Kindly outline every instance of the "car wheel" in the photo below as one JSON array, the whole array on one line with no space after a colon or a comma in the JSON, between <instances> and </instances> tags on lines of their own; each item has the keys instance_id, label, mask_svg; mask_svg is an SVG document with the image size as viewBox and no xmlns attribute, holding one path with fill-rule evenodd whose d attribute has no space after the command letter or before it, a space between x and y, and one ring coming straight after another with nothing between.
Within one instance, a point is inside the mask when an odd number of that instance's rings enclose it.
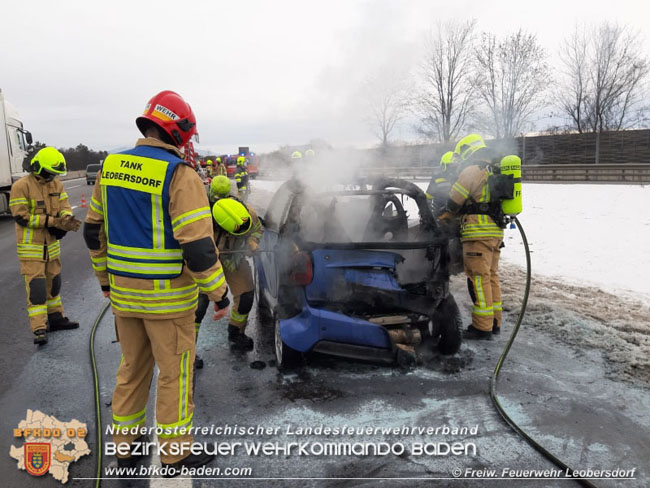
<instances>
[{"instance_id":1,"label":"car wheel","mask_svg":"<svg viewBox=\"0 0 650 488\"><path fill-rule=\"evenodd\" d=\"M439 324L440 338L437 348L443 354L455 354L460 348L462 341L462 334L463 324L460 312L453 296L450 295L440 303L436 312L436 318Z\"/></svg>"},{"instance_id":2,"label":"car wheel","mask_svg":"<svg viewBox=\"0 0 650 488\"><path fill-rule=\"evenodd\" d=\"M282 340L280 330L280 321L276 318L274 322L275 328L275 347L276 363L278 370L283 371L289 370L298 364L300 357L300 353L286 345Z\"/></svg>"}]
</instances>

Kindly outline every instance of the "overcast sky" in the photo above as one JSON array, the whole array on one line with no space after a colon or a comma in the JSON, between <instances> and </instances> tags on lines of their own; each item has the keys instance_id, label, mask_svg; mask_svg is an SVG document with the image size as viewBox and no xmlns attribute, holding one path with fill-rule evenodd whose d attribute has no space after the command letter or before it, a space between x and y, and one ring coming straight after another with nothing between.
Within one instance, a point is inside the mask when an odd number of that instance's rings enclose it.
<instances>
[{"instance_id":1,"label":"overcast sky","mask_svg":"<svg viewBox=\"0 0 650 488\"><path fill-rule=\"evenodd\" d=\"M133 122L152 95L167 88L178 92L191 104L197 117L202 148L222 152L235 152L238 145L248 145L259 152L272 150L283 144L302 144L319 137L337 146L374 144L373 136L365 120L363 82L366 78L406 72L415 68L422 58L425 35L440 20L477 18L479 29L497 33L513 32L521 27L535 34L551 56L555 58L561 41L577 22L616 21L644 31L646 52L650 54L650 8L647 1L561 1L529 2L522 0L484 1L435 0L373 1L282 1L192 1L20 1L3 2L0 12L0 88L19 112L35 139L61 148L82 143L99 150L132 145L139 134ZM405 126L397 135L401 140L413 137Z\"/></svg>"}]
</instances>

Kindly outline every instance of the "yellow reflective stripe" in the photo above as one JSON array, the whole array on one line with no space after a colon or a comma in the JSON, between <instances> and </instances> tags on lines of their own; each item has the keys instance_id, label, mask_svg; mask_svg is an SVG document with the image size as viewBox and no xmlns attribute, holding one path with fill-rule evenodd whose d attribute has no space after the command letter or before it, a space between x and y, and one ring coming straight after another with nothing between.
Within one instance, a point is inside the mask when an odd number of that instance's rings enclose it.
<instances>
[{"instance_id":1,"label":"yellow reflective stripe","mask_svg":"<svg viewBox=\"0 0 650 488\"><path fill-rule=\"evenodd\" d=\"M62 209L59 213L61 217L70 216L74 215L73 214L73 212L64 209L63 211Z\"/></svg>"},{"instance_id":2,"label":"yellow reflective stripe","mask_svg":"<svg viewBox=\"0 0 650 488\"><path fill-rule=\"evenodd\" d=\"M192 297L197 293L197 289L196 288L185 291L166 291L158 290L155 295L149 294L143 294L136 292L124 292L111 289L111 294L115 294L117 298L132 299L137 298L141 300L148 301L163 300L167 298L175 298L180 299L188 297Z\"/></svg>"},{"instance_id":3,"label":"yellow reflective stripe","mask_svg":"<svg viewBox=\"0 0 650 488\"><path fill-rule=\"evenodd\" d=\"M41 218L40 220L41 215L31 215L29 220L28 227L31 228L38 228L40 224Z\"/></svg>"},{"instance_id":4,"label":"yellow reflective stripe","mask_svg":"<svg viewBox=\"0 0 650 488\"><path fill-rule=\"evenodd\" d=\"M185 434L190 427L191 429L192 425L193 413L187 417L177 422L171 424L167 424L157 423L157 427L164 431L161 433L157 433L158 437L165 439L177 437Z\"/></svg>"},{"instance_id":5,"label":"yellow reflective stripe","mask_svg":"<svg viewBox=\"0 0 650 488\"><path fill-rule=\"evenodd\" d=\"M92 266L95 271L105 271L107 268L107 259L105 256L101 257L95 257L91 256Z\"/></svg>"},{"instance_id":6,"label":"yellow reflective stripe","mask_svg":"<svg viewBox=\"0 0 650 488\"><path fill-rule=\"evenodd\" d=\"M46 303L48 309L51 308L62 305L61 297L60 296L56 296L58 297L51 299L47 301L47 305Z\"/></svg>"},{"instance_id":7,"label":"yellow reflective stripe","mask_svg":"<svg viewBox=\"0 0 650 488\"><path fill-rule=\"evenodd\" d=\"M492 307L483 308L474 306L472 312L473 315L482 316L491 316L493 315L493 311Z\"/></svg>"},{"instance_id":8,"label":"yellow reflective stripe","mask_svg":"<svg viewBox=\"0 0 650 488\"><path fill-rule=\"evenodd\" d=\"M152 290L134 289L118 286L111 282L111 291L116 290L127 292L133 292L138 296L142 295L143 296L150 294L160 294L160 290ZM173 292L189 290L196 291L196 284L192 284L187 286L170 289ZM165 281L163 280L157 280L160 281Z\"/></svg>"},{"instance_id":9,"label":"yellow reflective stripe","mask_svg":"<svg viewBox=\"0 0 650 488\"><path fill-rule=\"evenodd\" d=\"M47 313L47 305L40 305L36 306L28 306L27 311L28 309L28 316L31 317L38 315L48 314Z\"/></svg>"},{"instance_id":10,"label":"yellow reflective stripe","mask_svg":"<svg viewBox=\"0 0 650 488\"><path fill-rule=\"evenodd\" d=\"M47 246L47 250L50 257L50 258L54 258L59 256L61 252L60 245L60 241L56 241L56 242L51 244Z\"/></svg>"},{"instance_id":11,"label":"yellow reflective stripe","mask_svg":"<svg viewBox=\"0 0 650 488\"><path fill-rule=\"evenodd\" d=\"M135 259L171 260L170 259L181 261L182 257L182 249L158 249L134 248L123 246L119 246L108 242L107 252L113 255Z\"/></svg>"},{"instance_id":12,"label":"yellow reflective stripe","mask_svg":"<svg viewBox=\"0 0 650 488\"><path fill-rule=\"evenodd\" d=\"M145 422L146 418L146 408L138 412L128 416L120 416L113 414L113 425L119 428L127 428L139 425ZM120 365L123 363L121 361Z\"/></svg>"},{"instance_id":13,"label":"yellow reflective stripe","mask_svg":"<svg viewBox=\"0 0 650 488\"><path fill-rule=\"evenodd\" d=\"M29 201L25 198L13 198L15 199L10 199L9 206L24 205L29 205Z\"/></svg>"},{"instance_id":14,"label":"yellow reflective stripe","mask_svg":"<svg viewBox=\"0 0 650 488\"><path fill-rule=\"evenodd\" d=\"M21 249L28 250L32 250L36 251L37 250L42 251L45 245L35 244L18 243L17 246L19 250Z\"/></svg>"},{"instance_id":15,"label":"yellow reflective stripe","mask_svg":"<svg viewBox=\"0 0 650 488\"><path fill-rule=\"evenodd\" d=\"M187 419L190 382L190 360L190 351L188 350L182 354L180 362L179 392L179 405L178 414L179 422Z\"/></svg>"},{"instance_id":16,"label":"yellow reflective stripe","mask_svg":"<svg viewBox=\"0 0 650 488\"><path fill-rule=\"evenodd\" d=\"M101 190L103 205L104 215L103 213L104 219L104 232L106 236L108 242L110 242L109 235L109 226L107 206L107 194L106 187L101 185L99 186L101 186L100 190Z\"/></svg>"},{"instance_id":17,"label":"yellow reflective stripe","mask_svg":"<svg viewBox=\"0 0 650 488\"><path fill-rule=\"evenodd\" d=\"M469 198L469 191L457 182L452 186L452 189L456 191L460 194L465 198Z\"/></svg>"},{"instance_id":18,"label":"yellow reflective stripe","mask_svg":"<svg viewBox=\"0 0 650 488\"><path fill-rule=\"evenodd\" d=\"M152 206L152 217L153 239L153 249L164 249L165 238L164 237L164 223L162 203L162 196L152 194L151 198Z\"/></svg>"},{"instance_id":19,"label":"yellow reflective stripe","mask_svg":"<svg viewBox=\"0 0 650 488\"><path fill-rule=\"evenodd\" d=\"M474 277L475 290L478 302L478 306L482 308L486 308L486 302L484 292L482 285L482 276L478 275Z\"/></svg>"},{"instance_id":20,"label":"yellow reflective stripe","mask_svg":"<svg viewBox=\"0 0 650 488\"><path fill-rule=\"evenodd\" d=\"M206 218L211 218L211 214L210 207L203 207L184 213L172 220L172 226L174 232L186 225L199 220Z\"/></svg>"},{"instance_id":21,"label":"yellow reflective stripe","mask_svg":"<svg viewBox=\"0 0 650 488\"><path fill-rule=\"evenodd\" d=\"M242 324L246 322L247 320L248 314L240 314L231 309L230 320L237 323Z\"/></svg>"},{"instance_id":22,"label":"yellow reflective stripe","mask_svg":"<svg viewBox=\"0 0 650 488\"><path fill-rule=\"evenodd\" d=\"M60 201L66 199L68 199L69 198L67 193L66 192L62 192L59 197L59 199Z\"/></svg>"},{"instance_id":23,"label":"yellow reflective stripe","mask_svg":"<svg viewBox=\"0 0 650 488\"><path fill-rule=\"evenodd\" d=\"M33 231L27 227L26 226L23 230L23 240L22 238L23 243L31 243L33 238Z\"/></svg>"},{"instance_id":24,"label":"yellow reflective stripe","mask_svg":"<svg viewBox=\"0 0 650 488\"><path fill-rule=\"evenodd\" d=\"M201 323L195 323L195 331L198 335L198 333L200 329Z\"/></svg>"},{"instance_id":25,"label":"yellow reflective stripe","mask_svg":"<svg viewBox=\"0 0 650 488\"><path fill-rule=\"evenodd\" d=\"M494 311L498 311L502 310L502 302L493 302L493 309Z\"/></svg>"},{"instance_id":26,"label":"yellow reflective stripe","mask_svg":"<svg viewBox=\"0 0 650 488\"><path fill-rule=\"evenodd\" d=\"M111 292L111 300L112 306L118 310L125 311L133 311L145 313L158 314L185 311L195 308L198 300L198 294L185 301L177 302L161 302L155 303L129 302L113 296Z\"/></svg>"},{"instance_id":27,"label":"yellow reflective stripe","mask_svg":"<svg viewBox=\"0 0 650 488\"><path fill-rule=\"evenodd\" d=\"M120 271L145 274L161 274L180 273L182 270L182 263L141 263L126 261L115 259L109 256L107 259L107 264L109 268Z\"/></svg>"},{"instance_id":28,"label":"yellow reflective stripe","mask_svg":"<svg viewBox=\"0 0 650 488\"><path fill-rule=\"evenodd\" d=\"M219 267L214 273L207 278L203 279L199 279L195 278L195 282L197 283L200 290L205 293L212 291L218 288L225 282L225 278L222 267Z\"/></svg>"},{"instance_id":29,"label":"yellow reflective stripe","mask_svg":"<svg viewBox=\"0 0 650 488\"><path fill-rule=\"evenodd\" d=\"M90 203L90 208L99 215L104 216L103 207L99 204L95 202L97 201L93 198L92 197Z\"/></svg>"},{"instance_id":30,"label":"yellow reflective stripe","mask_svg":"<svg viewBox=\"0 0 650 488\"><path fill-rule=\"evenodd\" d=\"M123 154L111 154L105 159L101 173L100 185L105 186L113 186L157 195L161 195L163 188L167 170L169 163L165 161L133 155Z\"/></svg>"}]
</instances>

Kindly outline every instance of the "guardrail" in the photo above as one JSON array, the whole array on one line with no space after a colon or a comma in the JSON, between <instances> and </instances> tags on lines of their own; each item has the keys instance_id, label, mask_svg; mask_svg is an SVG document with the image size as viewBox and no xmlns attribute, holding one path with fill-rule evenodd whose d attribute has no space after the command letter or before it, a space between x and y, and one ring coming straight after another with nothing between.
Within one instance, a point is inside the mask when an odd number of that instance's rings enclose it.
<instances>
[{"instance_id":1,"label":"guardrail","mask_svg":"<svg viewBox=\"0 0 650 488\"><path fill-rule=\"evenodd\" d=\"M580 182L633 183L650 183L650 164L588 164L576 165L563 164L559 165L522 165L522 180L527 181L554 182ZM363 168L358 172L366 176L390 176L411 179L430 179L433 171L430 167L388 167L384 168Z\"/></svg>"},{"instance_id":2,"label":"guardrail","mask_svg":"<svg viewBox=\"0 0 650 488\"><path fill-rule=\"evenodd\" d=\"M592 164L570 165L522 165L522 179L526 181L583 182L650 183L650 164Z\"/></svg>"}]
</instances>

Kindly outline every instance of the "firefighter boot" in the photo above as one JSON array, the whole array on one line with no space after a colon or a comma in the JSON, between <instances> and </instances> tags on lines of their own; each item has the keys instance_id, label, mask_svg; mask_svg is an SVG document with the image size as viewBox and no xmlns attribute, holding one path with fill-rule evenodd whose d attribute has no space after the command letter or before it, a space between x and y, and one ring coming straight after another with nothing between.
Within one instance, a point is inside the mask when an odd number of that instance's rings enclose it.
<instances>
[{"instance_id":1,"label":"firefighter boot","mask_svg":"<svg viewBox=\"0 0 650 488\"><path fill-rule=\"evenodd\" d=\"M45 329L39 329L35 331L34 332L34 341L33 339L34 344L36 344L40 346L47 344L48 341L46 331Z\"/></svg>"},{"instance_id":2,"label":"firefighter boot","mask_svg":"<svg viewBox=\"0 0 650 488\"><path fill-rule=\"evenodd\" d=\"M68 317L64 317L61 312L55 312L48 315L49 330L52 331L75 329L79 327L79 323L75 321L71 321Z\"/></svg>"},{"instance_id":3,"label":"firefighter boot","mask_svg":"<svg viewBox=\"0 0 650 488\"><path fill-rule=\"evenodd\" d=\"M499 335L501 332L500 327L497 323L497 319L495 318L493 321L493 323L492 334L497 335Z\"/></svg>"},{"instance_id":4,"label":"firefighter boot","mask_svg":"<svg viewBox=\"0 0 650 488\"><path fill-rule=\"evenodd\" d=\"M203 359L197 354L195 355L194 368L197 369L202 369L204 365Z\"/></svg>"},{"instance_id":5,"label":"firefighter boot","mask_svg":"<svg viewBox=\"0 0 650 488\"><path fill-rule=\"evenodd\" d=\"M130 456L122 458L117 458L118 467L123 468L132 468L137 466L143 459L149 455L141 454L135 455L131 454ZM143 435L134 440L132 444L135 444L146 444L150 442L149 436ZM133 445L131 445L131 450L133 449Z\"/></svg>"},{"instance_id":6,"label":"firefighter boot","mask_svg":"<svg viewBox=\"0 0 650 488\"><path fill-rule=\"evenodd\" d=\"M472 325L469 325L465 331L463 335L463 339L474 340L492 340L492 331L484 331L477 329Z\"/></svg>"},{"instance_id":7,"label":"firefighter boot","mask_svg":"<svg viewBox=\"0 0 650 488\"><path fill-rule=\"evenodd\" d=\"M254 343L252 339L244 334L243 330L235 326L228 324L228 339L231 343L231 348L239 350L252 350L254 347Z\"/></svg>"},{"instance_id":8,"label":"firefighter boot","mask_svg":"<svg viewBox=\"0 0 650 488\"><path fill-rule=\"evenodd\" d=\"M168 464L166 463L161 463L163 468L166 468L163 477L168 478L172 478L181 474L183 467L190 468L194 468L203 466L211 462L215 458L215 454L208 454L204 452L200 454L191 454L185 458L175 463Z\"/></svg>"}]
</instances>

